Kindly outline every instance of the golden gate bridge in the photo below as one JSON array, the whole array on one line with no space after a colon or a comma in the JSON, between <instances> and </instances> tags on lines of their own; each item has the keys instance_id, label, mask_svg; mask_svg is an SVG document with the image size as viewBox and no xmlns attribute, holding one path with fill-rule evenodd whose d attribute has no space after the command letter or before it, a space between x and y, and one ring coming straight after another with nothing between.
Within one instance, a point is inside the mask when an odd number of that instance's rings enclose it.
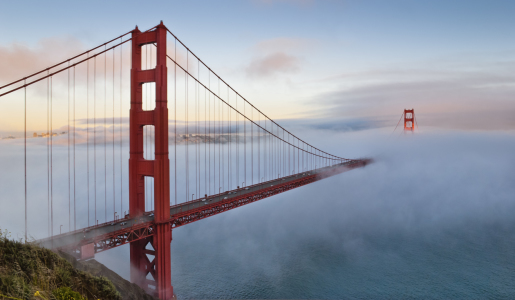
<instances>
[{"instance_id":1,"label":"golden gate bridge","mask_svg":"<svg viewBox=\"0 0 515 300\"><path fill-rule=\"evenodd\" d=\"M23 142L24 193L18 198L24 200L25 240L30 232L27 221L31 201L47 201L47 237L37 240L42 246L69 252L79 259L93 258L96 253L130 243L131 280L160 299L174 298L171 276L171 259L170 246L173 229L355 168L367 165L370 159L349 159L330 154L301 139L264 114L213 71L162 23L143 32L137 28L71 58L0 87L0 102L23 102L23 117ZM47 193L33 192L31 185L41 177L32 174L27 157L32 146L40 154L46 151L46 173ZM44 146L28 145L27 123L33 123L46 107L46 133L32 136L45 140ZM64 160L53 152L58 148L66 152L67 194L57 197L55 162ZM125 147L123 110L129 109L129 136L128 180L124 180ZM54 133L54 123L67 114L66 137ZM30 109L42 104L30 104L31 97L46 100L46 106ZM62 221L68 219L68 232L61 233L63 224L57 225L56 220ZM130 106L123 86L130 81ZM130 79L126 76L127 68L123 58L130 60ZM128 188L128 208L125 200ZM104 115L96 114L100 108ZM123 52L130 48L130 55Z\"/></svg>"}]
</instances>

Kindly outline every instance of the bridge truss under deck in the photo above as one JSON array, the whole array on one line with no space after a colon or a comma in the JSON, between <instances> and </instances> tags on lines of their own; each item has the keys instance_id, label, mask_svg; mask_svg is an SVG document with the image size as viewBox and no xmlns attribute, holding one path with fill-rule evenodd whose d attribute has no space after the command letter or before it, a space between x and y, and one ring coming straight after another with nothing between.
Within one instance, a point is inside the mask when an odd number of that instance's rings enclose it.
<instances>
[{"instance_id":1,"label":"bridge truss under deck","mask_svg":"<svg viewBox=\"0 0 515 300\"><path fill-rule=\"evenodd\" d=\"M363 160L354 160L340 164L290 176L281 178L215 195L176 205L170 208L170 218L167 222L172 229L248 204L306 185L325 178L357 168L366 166L371 160L365 159ZM54 236L40 241L41 245L48 248L57 249L71 253L78 258L84 257L83 250L88 249L85 245L93 245L94 254L129 243L148 238L155 234L155 222L153 212L149 212L138 218L125 218L76 231Z\"/></svg>"}]
</instances>

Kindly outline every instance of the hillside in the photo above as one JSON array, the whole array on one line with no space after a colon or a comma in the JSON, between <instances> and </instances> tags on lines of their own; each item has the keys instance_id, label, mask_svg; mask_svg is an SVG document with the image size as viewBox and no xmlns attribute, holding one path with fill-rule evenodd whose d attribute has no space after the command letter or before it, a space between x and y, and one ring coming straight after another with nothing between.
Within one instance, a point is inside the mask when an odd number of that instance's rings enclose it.
<instances>
[{"instance_id":1,"label":"hillside","mask_svg":"<svg viewBox=\"0 0 515 300\"><path fill-rule=\"evenodd\" d=\"M31 243L25 243L9 240L6 236L6 232L0 234L0 299L55 299L59 300L84 299L144 299L153 300L154 298L145 293L142 289L134 284L128 282L101 264L93 260L82 262L77 261L72 257L63 253L58 254Z\"/></svg>"}]
</instances>

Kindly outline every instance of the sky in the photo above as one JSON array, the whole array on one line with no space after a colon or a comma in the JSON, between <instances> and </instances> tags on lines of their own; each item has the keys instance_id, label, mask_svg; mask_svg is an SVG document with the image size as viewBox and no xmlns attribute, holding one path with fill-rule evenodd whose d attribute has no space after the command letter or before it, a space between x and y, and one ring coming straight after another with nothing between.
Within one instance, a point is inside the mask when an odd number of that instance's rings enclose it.
<instances>
[{"instance_id":1,"label":"sky","mask_svg":"<svg viewBox=\"0 0 515 300\"><path fill-rule=\"evenodd\" d=\"M0 38L0 84L7 83L111 39L138 26L142 31L151 28L161 21L230 85L273 119L305 119L364 120L392 127L404 108L415 108L418 121L426 126L479 130L503 130L515 128L514 84L515 42L510 37L515 28L513 16L515 5L512 1L368 1L251 0L245 1L150 1L144 6L135 1L90 1L81 3L65 1L14 1L2 3L0 26L5 29ZM15 99L1 105L13 106L21 101Z\"/></svg>"}]
</instances>

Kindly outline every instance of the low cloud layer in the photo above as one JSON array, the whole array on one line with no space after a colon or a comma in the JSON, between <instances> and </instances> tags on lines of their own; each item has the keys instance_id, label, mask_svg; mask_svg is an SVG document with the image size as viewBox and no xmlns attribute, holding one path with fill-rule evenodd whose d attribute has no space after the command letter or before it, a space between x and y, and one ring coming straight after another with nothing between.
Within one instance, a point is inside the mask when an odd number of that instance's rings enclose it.
<instances>
[{"instance_id":1,"label":"low cloud layer","mask_svg":"<svg viewBox=\"0 0 515 300\"><path fill-rule=\"evenodd\" d=\"M459 129L481 129L488 130L511 129L515 128L515 101L513 97L515 93L515 77L506 70L511 64L506 64L500 67L477 71L441 71L405 70L401 71L389 70L366 72L359 74L346 74L328 80L332 81L341 82L339 89L317 96L309 101L317 104L320 115L363 117L375 117L379 119L384 119L388 116L400 115L404 108L414 108L420 123L426 126L435 126Z\"/></svg>"},{"instance_id":2,"label":"low cloud layer","mask_svg":"<svg viewBox=\"0 0 515 300\"><path fill-rule=\"evenodd\" d=\"M430 131L425 129L413 134L389 137L390 130L382 129L351 131L318 130L307 128L300 133L302 138L330 153L346 157L373 157L373 164L241 207L174 230L172 245L172 277L176 294L183 298L319 298L331 299L352 298L452 298L462 294L466 298L513 298L515 291L509 289L499 290L497 284L509 287L514 279L515 258L512 253L515 241L514 164L515 146L513 132L477 133L454 131ZM0 228L10 230L15 238L23 237L23 144L2 143L0 167L10 171L0 174L0 189L10 210L0 210ZM46 236L47 186L47 147L29 147L29 234L39 237ZM63 225L63 230L68 231L68 188L67 147L54 147L54 200L55 232ZM129 247L124 246L96 255L97 259L124 277L129 279ZM84 227L88 196L84 187L87 179L85 168L77 172L77 202L78 228ZM124 157L116 160L116 169L123 167L123 187L126 191L128 149L124 148ZM87 155L85 147L77 147L77 165L84 166ZM98 198L100 207L104 205L102 179L100 175ZM98 151L99 173L103 171L103 151ZM111 185L110 160L108 160L107 187ZM120 197L117 177L116 198ZM101 211L97 219L104 219Z\"/></svg>"},{"instance_id":3,"label":"low cloud layer","mask_svg":"<svg viewBox=\"0 0 515 300\"><path fill-rule=\"evenodd\" d=\"M348 133L306 131L306 138L329 152L353 157L370 156L376 160L373 164L218 215L174 230L172 245L172 277L176 294L186 298L322 298L331 299L354 298L450 298L461 295L467 298L514 295L513 290L498 290L497 284L509 285L514 278L512 270L515 260L512 254L515 226L512 216L515 211L513 159L513 134L500 133L428 132L387 140L388 130L371 130ZM97 258L128 278L128 246L100 254Z\"/></svg>"}]
</instances>

